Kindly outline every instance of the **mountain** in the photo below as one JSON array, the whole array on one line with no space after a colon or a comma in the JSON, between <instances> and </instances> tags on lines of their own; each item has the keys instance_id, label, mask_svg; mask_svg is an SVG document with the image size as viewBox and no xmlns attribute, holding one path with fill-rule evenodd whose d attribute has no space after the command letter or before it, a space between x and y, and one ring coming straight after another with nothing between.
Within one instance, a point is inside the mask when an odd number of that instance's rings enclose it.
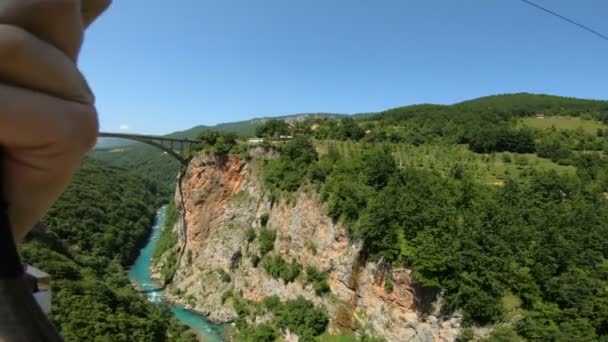
<instances>
[{"instance_id":1,"label":"mountain","mask_svg":"<svg viewBox=\"0 0 608 342\"><path fill-rule=\"evenodd\" d=\"M204 125L200 125L181 131L173 132L162 136L179 139L183 138L194 139L202 132L212 130L237 133L240 136L253 136L258 125L262 124L268 120L275 119L290 121L301 121L308 118L321 117L338 117L347 115L345 114L317 113L303 113L273 117L264 117L241 121L226 123L222 123L212 126ZM95 146L94 150L102 150L117 149L140 144L126 139L106 138L100 138Z\"/></svg>"},{"instance_id":2,"label":"mountain","mask_svg":"<svg viewBox=\"0 0 608 342\"><path fill-rule=\"evenodd\" d=\"M450 105L424 104L418 104L398 107L375 113L358 113L350 115L354 118L359 119L373 118L379 115L387 117L392 115L409 116L414 116L420 113L435 113L440 111L456 109L477 111L490 109L495 112L508 112L528 115L546 111L556 114L565 113L569 111L608 111L608 101L575 98L551 95L526 93L516 93L514 94L504 94L492 95L464 101ZM326 113L300 113L273 117L261 117L248 120L224 123L211 126L207 125L200 125L181 131L172 132L163 136L174 138L186 138L195 139L202 131L213 130L237 133L241 136L254 136L256 127L272 119L284 120L289 122L294 121L302 121L309 118L320 117L332 117L337 118L346 116L350 114ZM118 148L134 144L128 140L105 138L99 141L95 149L105 149Z\"/></svg>"},{"instance_id":3,"label":"mountain","mask_svg":"<svg viewBox=\"0 0 608 342\"><path fill-rule=\"evenodd\" d=\"M135 142L129 140L116 138L99 138L94 148L96 150L108 149L112 149L119 148L135 144Z\"/></svg>"},{"instance_id":4,"label":"mountain","mask_svg":"<svg viewBox=\"0 0 608 342\"><path fill-rule=\"evenodd\" d=\"M284 120L288 122L296 121L302 121L309 118L336 117L346 116L348 114L322 113L299 113L301 114L296 114L271 117L263 117L247 120L228 123L223 123L213 126L199 125L183 131L174 132L166 135L167 137L178 138L196 138L197 135L204 131L213 130L236 133L241 136L253 136L257 126L262 124L269 120L275 119L278 120Z\"/></svg>"}]
</instances>

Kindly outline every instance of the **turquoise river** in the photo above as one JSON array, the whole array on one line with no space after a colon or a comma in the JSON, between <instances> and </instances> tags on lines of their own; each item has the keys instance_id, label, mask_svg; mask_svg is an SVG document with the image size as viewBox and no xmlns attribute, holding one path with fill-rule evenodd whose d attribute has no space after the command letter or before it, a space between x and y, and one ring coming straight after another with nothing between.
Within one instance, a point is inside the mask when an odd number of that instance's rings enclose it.
<instances>
[{"instance_id":1,"label":"turquoise river","mask_svg":"<svg viewBox=\"0 0 608 342\"><path fill-rule=\"evenodd\" d=\"M156 218L148 243L141 249L140 254L129 271L129 277L149 300L160 305L166 305L162 300L162 290L158 290L151 278L150 269L153 251L161 232L165 217L166 207L162 207L157 211ZM188 326L206 341L213 342L222 342L220 331L221 327L206 321L204 317L186 310L182 307L174 305L169 305L169 307L179 321L183 324Z\"/></svg>"}]
</instances>

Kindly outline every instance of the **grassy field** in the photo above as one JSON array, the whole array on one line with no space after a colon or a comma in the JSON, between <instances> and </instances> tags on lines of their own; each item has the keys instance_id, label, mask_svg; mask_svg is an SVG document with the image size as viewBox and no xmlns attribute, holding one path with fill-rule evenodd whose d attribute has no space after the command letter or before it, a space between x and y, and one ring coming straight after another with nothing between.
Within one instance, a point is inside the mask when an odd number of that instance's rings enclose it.
<instances>
[{"instance_id":1,"label":"grassy field","mask_svg":"<svg viewBox=\"0 0 608 342\"><path fill-rule=\"evenodd\" d=\"M560 173L572 173L576 171L574 167L558 165L547 159L541 158L533 154L497 153L484 155L471 152L463 145L423 145L418 147L407 144L396 144L391 146L397 164L401 167L411 167L434 170L444 175L448 176L454 167L461 167L463 171L485 183L495 185L501 185L503 181L511 177L520 177L525 176L533 170L544 171L554 170ZM329 145L333 144L341 155L351 156L362 148L361 144L350 141L336 141L332 142L321 142L317 143L320 154L326 153Z\"/></svg>"},{"instance_id":2,"label":"grassy field","mask_svg":"<svg viewBox=\"0 0 608 342\"><path fill-rule=\"evenodd\" d=\"M608 126L599 121L589 120L584 120L575 117L561 116L547 116L543 119L539 119L534 117L530 118L521 119L522 124L527 127L544 129L554 127L557 129L575 129L582 128L586 133L596 134L598 128L604 129L608 129Z\"/></svg>"}]
</instances>

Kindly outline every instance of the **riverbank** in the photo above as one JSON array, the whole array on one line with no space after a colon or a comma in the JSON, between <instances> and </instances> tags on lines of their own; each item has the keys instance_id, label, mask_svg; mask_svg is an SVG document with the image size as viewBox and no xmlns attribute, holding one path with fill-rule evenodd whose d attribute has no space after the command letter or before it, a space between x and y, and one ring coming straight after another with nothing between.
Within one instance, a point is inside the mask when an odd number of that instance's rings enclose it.
<instances>
[{"instance_id":1,"label":"riverbank","mask_svg":"<svg viewBox=\"0 0 608 342\"><path fill-rule=\"evenodd\" d=\"M164 206L157 211L156 218L151 231L149 239L145 246L141 249L139 255L130 269L128 273L129 278L136 288L150 301L162 305L167 305L179 321L183 324L189 327L205 342L219 342L223 341L221 334L222 332L222 326L209 322L202 316L187 310L183 307L164 302L162 294L162 289L158 289L150 275L150 268L153 251L162 229L166 212L166 207Z\"/></svg>"}]
</instances>

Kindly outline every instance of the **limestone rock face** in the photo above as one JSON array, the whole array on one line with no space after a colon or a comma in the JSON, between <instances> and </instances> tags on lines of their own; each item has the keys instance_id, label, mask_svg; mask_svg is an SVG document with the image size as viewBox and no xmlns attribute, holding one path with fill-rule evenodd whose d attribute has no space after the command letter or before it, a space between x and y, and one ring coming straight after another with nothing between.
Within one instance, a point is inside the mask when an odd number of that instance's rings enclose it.
<instances>
[{"instance_id":1,"label":"limestone rock face","mask_svg":"<svg viewBox=\"0 0 608 342\"><path fill-rule=\"evenodd\" d=\"M267 296L276 295L285 300L302 296L318 305L326 306L330 318L330 331L351 330L384 337L389 341L454 341L461 330L459 316L441 317L436 294L418 288L413 284L411 271L406 269L393 269L383 261L362 263L362 243L349 240L346 229L342 224L331 219L318 194L314 191L300 190L288 198L272 203L260 184L256 161L249 162L230 156L222 160L209 156L200 155L192 160L183 178L182 187L176 193L176 202L185 219L178 222L174 228L180 237L180 245L184 250L173 281L165 292L167 299L181 304L192 310L206 315L212 322L231 322L237 317L230 300L225 300L229 292L240 293L247 299L261 301ZM260 216L269 213L268 228L276 231L275 249L268 254L277 254L287 261L296 260L304 267L313 266L322 271L328 271L331 294L320 297L316 295L311 285L305 285L299 280L288 284L267 274L260 265L253 267L252 256L259 255L259 238L247 242L247 230L253 228L258 235L261 228ZM390 272L393 287L390 293L386 290L386 280ZM289 339L298 338L289 333Z\"/></svg>"}]
</instances>

